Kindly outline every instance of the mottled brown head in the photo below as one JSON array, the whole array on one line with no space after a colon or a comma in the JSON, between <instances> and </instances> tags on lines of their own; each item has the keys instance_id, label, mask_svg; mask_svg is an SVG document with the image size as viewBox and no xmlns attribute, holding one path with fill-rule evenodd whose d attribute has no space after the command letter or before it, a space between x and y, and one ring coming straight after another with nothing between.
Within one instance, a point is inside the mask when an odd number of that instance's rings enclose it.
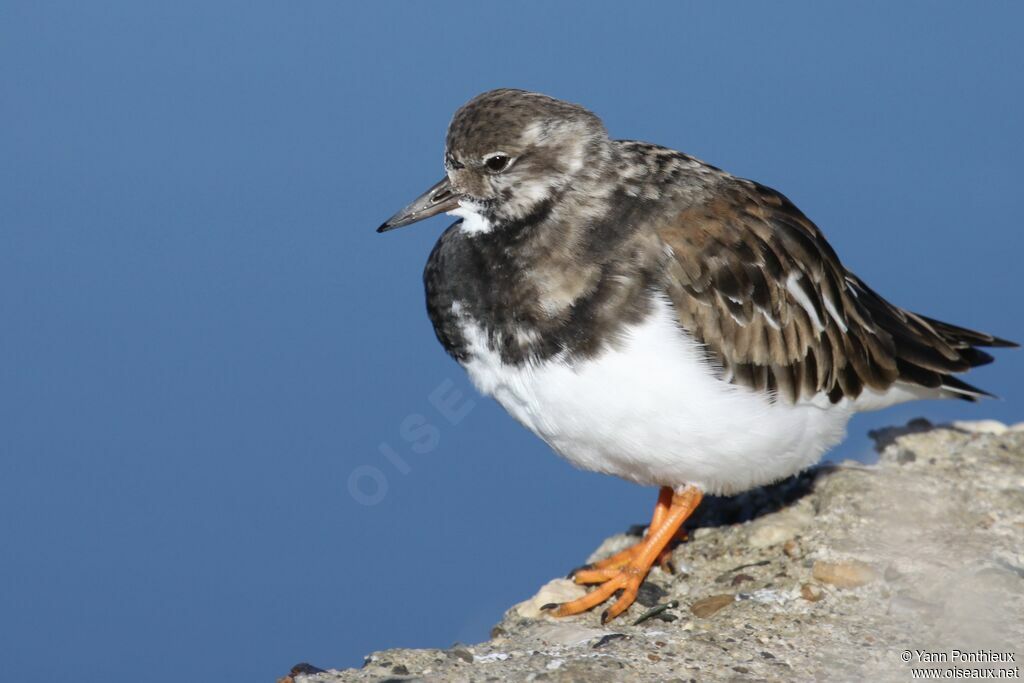
<instances>
[{"instance_id":1,"label":"mottled brown head","mask_svg":"<svg viewBox=\"0 0 1024 683\"><path fill-rule=\"evenodd\" d=\"M377 228L382 232L409 225L442 212L463 216L465 232L486 231L542 214L570 189L583 196L592 196L592 181L605 174L613 154L612 144L600 119L583 107L536 93L512 89L500 89L483 93L462 106L455 114L448 129L444 162L447 176Z\"/></svg>"},{"instance_id":2,"label":"mottled brown head","mask_svg":"<svg viewBox=\"0 0 1024 683\"><path fill-rule=\"evenodd\" d=\"M597 116L580 106L536 93L511 89L500 89L486 92L474 98L457 111L449 126L446 143L445 166L453 191L466 202L479 208L494 222L520 219L582 177L598 175L610 156L610 142L603 124Z\"/></svg>"}]
</instances>

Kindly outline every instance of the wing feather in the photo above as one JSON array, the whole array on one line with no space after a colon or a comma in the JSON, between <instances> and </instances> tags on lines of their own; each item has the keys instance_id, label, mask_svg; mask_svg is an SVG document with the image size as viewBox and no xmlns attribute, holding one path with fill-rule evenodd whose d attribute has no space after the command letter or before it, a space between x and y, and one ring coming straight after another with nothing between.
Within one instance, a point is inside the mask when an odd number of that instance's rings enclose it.
<instances>
[{"instance_id":1,"label":"wing feather","mask_svg":"<svg viewBox=\"0 0 1024 683\"><path fill-rule=\"evenodd\" d=\"M899 381L945 390L968 400L985 393L950 376L991 360L991 356L975 347L1014 345L1002 339L927 318L889 304L844 267L818 228L783 195L751 181L734 179L716 189L711 198L684 210L658 229L658 236L669 249L669 291L682 325L704 344L710 359L728 381L773 393L777 399L792 402L823 393L833 402L858 396L868 387L881 392Z\"/></svg>"}]
</instances>

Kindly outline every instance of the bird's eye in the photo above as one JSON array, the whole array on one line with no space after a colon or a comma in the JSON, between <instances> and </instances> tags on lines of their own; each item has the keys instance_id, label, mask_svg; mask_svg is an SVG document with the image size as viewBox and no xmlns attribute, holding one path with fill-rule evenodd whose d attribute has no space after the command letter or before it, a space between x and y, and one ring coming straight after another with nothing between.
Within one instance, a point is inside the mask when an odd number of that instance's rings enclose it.
<instances>
[{"instance_id":1,"label":"bird's eye","mask_svg":"<svg viewBox=\"0 0 1024 683\"><path fill-rule=\"evenodd\" d=\"M492 173L500 173L508 168L512 159L507 155L498 153L490 155L484 159L484 164L488 171Z\"/></svg>"}]
</instances>

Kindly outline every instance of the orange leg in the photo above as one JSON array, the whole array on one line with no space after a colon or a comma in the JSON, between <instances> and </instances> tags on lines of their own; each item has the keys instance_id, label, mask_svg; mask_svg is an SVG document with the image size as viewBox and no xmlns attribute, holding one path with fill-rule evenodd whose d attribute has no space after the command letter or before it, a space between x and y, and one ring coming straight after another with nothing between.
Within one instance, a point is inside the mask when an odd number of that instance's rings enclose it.
<instances>
[{"instance_id":1,"label":"orange leg","mask_svg":"<svg viewBox=\"0 0 1024 683\"><path fill-rule=\"evenodd\" d=\"M645 534L644 539L616 554L592 564L585 569L618 569L625 566L639 551L648 536L662 524L671 504L673 493L671 487L661 487L658 498L651 521Z\"/></svg>"},{"instance_id":2,"label":"orange leg","mask_svg":"<svg viewBox=\"0 0 1024 683\"><path fill-rule=\"evenodd\" d=\"M578 614L606 601L617 591L623 591L616 602L602 614L602 623L609 621L623 612L635 601L638 589L652 566L675 536L684 522L693 512L702 500L702 491L689 485L679 493L671 495L671 501L660 517L660 523L655 527L653 521L643 541L619 554L628 553L629 557L617 568L610 565L582 571L600 572L602 585L581 598L561 605L553 612L557 616L568 616ZM655 519L659 517L659 511L667 489L662 489L655 512Z\"/></svg>"},{"instance_id":3,"label":"orange leg","mask_svg":"<svg viewBox=\"0 0 1024 683\"><path fill-rule=\"evenodd\" d=\"M649 525L642 540L611 556L575 570L569 575L577 584L589 584L602 583L613 577L633 559L643 548L648 537L662 525L669 509L674 495L671 487L662 487ZM673 541L686 541L686 531L680 529L663 550L656 562L665 571L674 572L670 563Z\"/></svg>"}]
</instances>

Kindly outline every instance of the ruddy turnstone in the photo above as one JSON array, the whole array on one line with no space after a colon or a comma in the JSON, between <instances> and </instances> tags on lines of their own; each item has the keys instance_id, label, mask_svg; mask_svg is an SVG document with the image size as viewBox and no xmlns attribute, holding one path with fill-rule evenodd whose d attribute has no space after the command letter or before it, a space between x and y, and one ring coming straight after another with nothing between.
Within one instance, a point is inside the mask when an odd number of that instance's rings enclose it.
<instances>
[{"instance_id":1,"label":"ruddy turnstone","mask_svg":"<svg viewBox=\"0 0 1024 683\"><path fill-rule=\"evenodd\" d=\"M843 265L818 228L781 193L674 150L644 142L610 139L600 119L583 107L533 92L502 88L479 95L457 111L447 131L444 178L378 228L381 233L444 212L460 218L439 237L424 271L428 313L440 343L468 372L474 384L575 466L662 488L647 533L637 545L574 574L576 582L601 586L555 611L564 617L587 610L623 591L601 620L612 619L629 607L648 572L707 493L732 494L784 478L810 466L842 438L851 415L915 399L951 397L973 401L987 394L954 376L993 359L979 347L1016 346L1010 341L924 317L889 303Z\"/></svg>"}]
</instances>

